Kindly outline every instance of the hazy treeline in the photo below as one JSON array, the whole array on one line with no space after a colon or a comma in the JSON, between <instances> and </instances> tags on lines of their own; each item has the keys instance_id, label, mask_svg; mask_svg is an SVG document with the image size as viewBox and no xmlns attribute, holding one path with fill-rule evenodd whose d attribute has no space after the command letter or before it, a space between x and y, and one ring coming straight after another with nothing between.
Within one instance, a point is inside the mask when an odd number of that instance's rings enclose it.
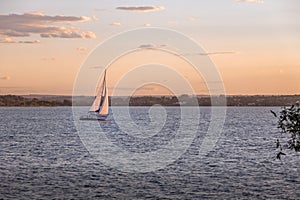
<instances>
[{"instance_id":1,"label":"hazy treeline","mask_svg":"<svg viewBox=\"0 0 300 200\"><path fill-rule=\"evenodd\" d=\"M300 100L300 95L280 95L276 96L266 95L240 96L224 96L224 95L209 97L211 96L194 96L182 95L178 97L174 96L144 96L122 97L109 97L110 105L115 106L151 106L157 104L164 106L211 106L212 104L218 106L223 106L225 101L227 106L287 106L291 105ZM6 95L0 95L0 106L68 106L72 106L72 96L61 96L41 95L37 96L31 95L26 96ZM73 97L73 106L88 106L92 104L94 97L82 96Z\"/></svg>"},{"instance_id":2,"label":"hazy treeline","mask_svg":"<svg viewBox=\"0 0 300 200\"><path fill-rule=\"evenodd\" d=\"M47 100L35 98L26 98L21 96L11 95L3 95L1 96L0 97L0 106L17 106L32 107L45 106L49 107L54 106L72 106L72 102L70 99L56 100Z\"/></svg>"}]
</instances>

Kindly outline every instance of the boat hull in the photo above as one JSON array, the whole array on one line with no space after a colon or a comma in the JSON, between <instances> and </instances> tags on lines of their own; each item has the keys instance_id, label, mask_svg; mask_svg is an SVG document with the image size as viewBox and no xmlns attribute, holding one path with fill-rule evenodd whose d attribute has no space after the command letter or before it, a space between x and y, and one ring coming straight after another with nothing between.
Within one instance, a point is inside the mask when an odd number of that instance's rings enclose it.
<instances>
[{"instance_id":1,"label":"boat hull","mask_svg":"<svg viewBox=\"0 0 300 200\"><path fill-rule=\"evenodd\" d=\"M94 114L93 115L89 115L83 116L80 117L80 120L85 120L100 121L104 121L106 120L108 115L104 115Z\"/></svg>"}]
</instances>

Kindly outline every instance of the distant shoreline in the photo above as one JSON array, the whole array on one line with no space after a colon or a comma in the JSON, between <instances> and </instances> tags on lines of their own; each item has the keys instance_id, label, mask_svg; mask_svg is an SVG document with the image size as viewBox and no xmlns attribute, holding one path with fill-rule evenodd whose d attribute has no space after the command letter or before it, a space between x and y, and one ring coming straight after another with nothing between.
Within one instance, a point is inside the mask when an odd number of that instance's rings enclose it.
<instances>
[{"instance_id":1,"label":"distant shoreline","mask_svg":"<svg viewBox=\"0 0 300 200\"><path fill-rule=\"evenodd\" d=\"M186 95L182 95L178 97L174 96L145 96L123 97L110 97L110 106L127 106L129 103L129 106L151 106L156 104L164 106L224 106L225 95L209 97L211 96L200 96L194 97ZM89 106L92 104L94 97L84 96L78 96L74 97L70 96L41 95L27 95L23 96L15 95L0 95L0 107L48 107L71 106ZM238 106L242 107L257 106L288 106L293 105L296 101L300 101L300 95L238 95L236 96L226 96L226 106Z\"/></svg>"}]
</instances>

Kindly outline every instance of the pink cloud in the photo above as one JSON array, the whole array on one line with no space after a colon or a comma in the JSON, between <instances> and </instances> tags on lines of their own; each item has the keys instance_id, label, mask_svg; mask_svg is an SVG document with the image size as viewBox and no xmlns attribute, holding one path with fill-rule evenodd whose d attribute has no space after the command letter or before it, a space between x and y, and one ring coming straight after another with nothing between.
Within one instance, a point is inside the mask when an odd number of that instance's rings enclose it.
<instances>
[{"instance_id":1,"label":"pink cloud","mask_svg":"<svg viewBox=\"0 0 300 200\"><path fill-rule=\"evenodd\" d=\"M0 43L16 43L31 44L37 44L41 42L38 40L32 40L18 41L11 37L6 37L2 39L0 39Z\"/></svg>"},{"instance_id":2,"label":"pink cloud","mask_svg":"<svg viewBox=\"0 0 300 200\"><path fill-rule=\"evenodd\" d=\"M162 6L121 6L119 7L118 7L115 9L128 11L141 12L145 12L158 11L166 9Z\"/></svg>"},{"instance_id":3,"label":"pink cloud","mask_svg":"<svg viewBox=\"0 0 300 200\"><path fill-rule=\"evenodd\" d=\"M54 37L67 38L95 38L96 36L94 32L88 31L84 31L78 28L70 26L71 23L81 22L85 22L91 20L89 17L82 16L78 17L74 16L64 16L60 15L54 16L49 16L44 14L40 12L36 12L32 13L0 15L0 35L3 35L11 37L26 37L32 34L40 34L41 37L46 37L50 38L51 37L56 38ZM60 24L66 25L64 26Z\"/></svg>"},{"instance_id":4,"label":"pink cloud","mask_svg":"<svg viewBox=\"0 0 300 200\"><path fill-rule=\"evenodd\" d=\"M114 22L109 25L116 26L121 26L123 25L119 22Z\"/></svg>"}]
</instances>

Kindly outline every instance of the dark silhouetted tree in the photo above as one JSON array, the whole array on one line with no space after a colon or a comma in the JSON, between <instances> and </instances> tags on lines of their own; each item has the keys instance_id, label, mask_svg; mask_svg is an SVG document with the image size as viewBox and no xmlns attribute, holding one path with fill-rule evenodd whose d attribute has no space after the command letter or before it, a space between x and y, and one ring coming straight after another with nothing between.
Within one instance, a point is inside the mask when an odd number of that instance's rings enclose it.
<instances>
[{"instance_id":1,"label":"dark silhouetted tree","mask_svg":"<svg viewBox=\"0 0 300 200\"><path fill-rule=\"evenodd\" d=\"M278 116L274 111L271 111L276 118L278 119L277 126L283 133L287 133L289 134L289 138L287 142L288 144L288 148L294 150L299 153L300 149L300 111L299 102L296 102L296 104L291 106L292 107L284 107L280 112ZM280 148L278 147L282 148L278 141L277 147Z\"/></svg>"}]
</instances>

